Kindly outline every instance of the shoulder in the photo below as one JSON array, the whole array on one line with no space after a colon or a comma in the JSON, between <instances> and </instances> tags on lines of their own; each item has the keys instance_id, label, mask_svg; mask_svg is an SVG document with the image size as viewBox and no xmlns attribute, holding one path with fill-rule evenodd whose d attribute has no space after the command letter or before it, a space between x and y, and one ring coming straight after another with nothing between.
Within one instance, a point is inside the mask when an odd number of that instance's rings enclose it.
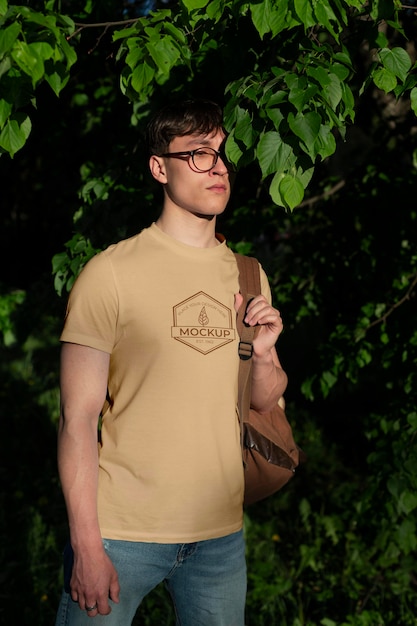
<instances>
[{"instance_id":1,"label":"shoulder","mask_svg":"<svg viewBox=\"0 0 417 626\"><path fill-rule=\"evenodd\" d=\"M142 236L142 232L131 237L119 241L108 246L93 256L86 264L82 270L80 276L82 275L87 276L99 274L102 272L108 272L111 267L112 266L126 259L130 259L137 252L139 242Z\"/></svg>"},{"instance_id":2,"label":"shoulder","mask_svg":"<svg viewBox=\"0 0 417 626\"><path fill-rule=\"evenodd\" d=\"M260 291L271 303L271 291L269 281L267 274L259 260L257 258L237 253L234 253L239 270L240 273L245 273L247 277L249 292Z\"/></svg>"}]
</instances>

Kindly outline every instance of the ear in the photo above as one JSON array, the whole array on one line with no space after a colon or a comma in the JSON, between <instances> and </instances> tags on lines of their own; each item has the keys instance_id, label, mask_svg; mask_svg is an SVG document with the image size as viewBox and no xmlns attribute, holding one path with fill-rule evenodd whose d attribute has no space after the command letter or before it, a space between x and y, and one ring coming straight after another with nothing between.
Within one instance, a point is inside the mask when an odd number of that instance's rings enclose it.
<instances>
[{"instance_id":1,"label":"ear","mask_svg":"<svg viewBox=\"0 0 417 626\"><path fill-rule=\"evenodd\" d=\"M150 158L149 163L150 170L152 175L158 182L163 183L167 183L166 179L165 166L163 157L160 157L156 155L152 155Z\"/></svg>"}]
</instances>

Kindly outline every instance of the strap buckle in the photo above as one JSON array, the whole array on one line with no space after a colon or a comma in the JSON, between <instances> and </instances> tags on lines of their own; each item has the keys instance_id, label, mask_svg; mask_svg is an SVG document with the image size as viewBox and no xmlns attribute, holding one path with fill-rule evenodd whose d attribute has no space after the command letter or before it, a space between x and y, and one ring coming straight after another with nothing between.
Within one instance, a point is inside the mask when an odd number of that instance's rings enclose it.
<instances>
[{"instance_id":1,"label":"strap buckle","mask_svg":"<svg viewBox=\"0 0 417 626\"><path fill-rule=\"evenodd\" d=\"M253 346L251 342L246 342L241 340L239 343L238 349L238 353L241 360L247 360L251 358L253 354Z\"/></svg>"}]
</instances>

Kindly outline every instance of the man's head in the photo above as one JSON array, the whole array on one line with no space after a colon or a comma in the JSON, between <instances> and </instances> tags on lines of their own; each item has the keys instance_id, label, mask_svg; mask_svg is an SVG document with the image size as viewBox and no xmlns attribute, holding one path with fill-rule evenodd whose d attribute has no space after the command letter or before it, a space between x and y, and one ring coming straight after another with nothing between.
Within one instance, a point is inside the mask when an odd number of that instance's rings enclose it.
<instances>
[{"instance_id":1,"label":"man's head","mask_svg":"<svg viewBox=\"0 0 417 626\"><path fill-rule=\"evenodd\" d=\"M148 127L149 165L152 176L163 185L164 195L163 216L174 216L176 220L180 216L192 215L198 218L211 219L224 211L230 196L233 175L231 166L228 162L224 153L226 134L223 127L222 111L218 104L206 100L190 100L175 104L170 104L155 115Z\"/></svg>"},{"instance_id":2,"label":"man's head","mask_svg":"<svg viewBox=\"0 0 417 626\"><path fill-rule=\"evenodd\" d=\"M147 135L149 154L161 155L169 151L169 146L174 138L189 135L209 135L221 130L224 132L223 125L223 116L221 107L217 104L208 100L187 100L181 102L167 105L154 116L149 125Z\"/></svg>"}]
</instances>

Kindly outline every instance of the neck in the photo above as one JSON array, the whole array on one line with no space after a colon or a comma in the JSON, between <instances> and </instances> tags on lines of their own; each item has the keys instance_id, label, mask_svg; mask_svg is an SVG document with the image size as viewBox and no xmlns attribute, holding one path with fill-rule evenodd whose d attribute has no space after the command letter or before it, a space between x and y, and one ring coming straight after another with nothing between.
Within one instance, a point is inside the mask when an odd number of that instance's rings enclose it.
<instances>
[{"instance_id":1,"label":"neck","mask_svg":"<svg viewBox=\"0 0 417 626\"><path fill-rule=\"evenodd\" d=\"M216 220L215 216L200 216L191 214L179 216L171 216L163 212L156 222L157 226L165 233L180 242L193 247L206 248L214 247L219 245L215 232Z\"/></svg>"}]
</instances>

